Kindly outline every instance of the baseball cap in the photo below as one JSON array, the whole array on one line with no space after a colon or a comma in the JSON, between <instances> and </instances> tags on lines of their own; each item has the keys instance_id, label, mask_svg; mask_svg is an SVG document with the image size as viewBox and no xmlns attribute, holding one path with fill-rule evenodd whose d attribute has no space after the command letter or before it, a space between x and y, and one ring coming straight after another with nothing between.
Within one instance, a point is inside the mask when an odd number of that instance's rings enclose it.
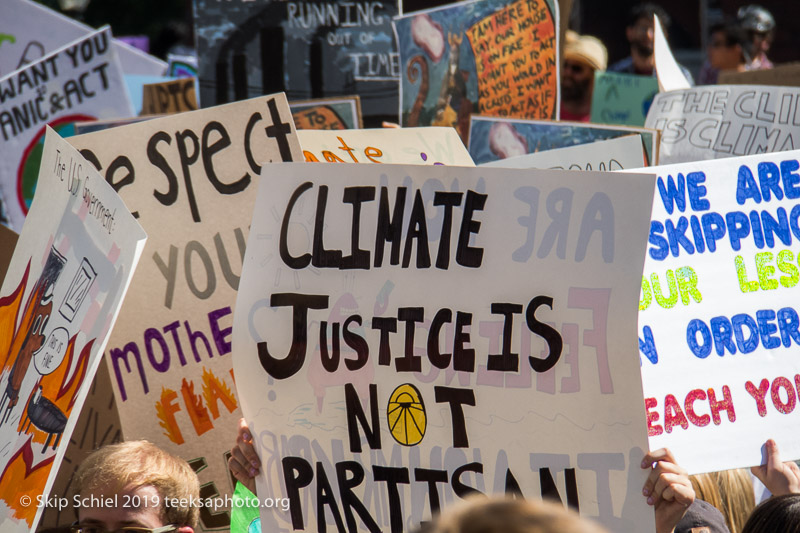
<instances>
[{"instance_id":1,"label":"baseball cap","mask_svg":"<svg viewBox=\"0 0 800 533\"><path fill-rule=\"evenodd\" d=\"M700 499L695 499L674 529L674 533L731 533L721 512L716 508L710 504Z\"/></svg>"}]
</instances>

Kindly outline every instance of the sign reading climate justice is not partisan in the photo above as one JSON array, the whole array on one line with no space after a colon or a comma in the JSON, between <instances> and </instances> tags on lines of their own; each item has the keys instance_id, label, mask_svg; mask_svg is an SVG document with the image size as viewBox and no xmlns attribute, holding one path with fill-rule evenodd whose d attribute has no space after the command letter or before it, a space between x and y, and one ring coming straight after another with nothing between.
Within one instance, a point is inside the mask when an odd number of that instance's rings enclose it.
<instances>
[{"instance_id":1,"label":"sign reading climate justice is not partisan","mask_svg":"<svg viewBox=\"0 0 800 533\"><path fill-rule=\"evenodd\" d=\"M646 474L639 466L646 441L635 336L637 302L654 177L599 173L424 166L293 164L264 166L234 314L233 363L241 405L264 466L258 481L259 497L290 498L290 511L262 509L262 522L285 528L355 530L359 521L369 531L400 531L430 519L432 513L473 491L488 493L519 492L532 499L550 495L621 532L651 530L654 517L640 493Z\"/></svg>"}]
</instances>

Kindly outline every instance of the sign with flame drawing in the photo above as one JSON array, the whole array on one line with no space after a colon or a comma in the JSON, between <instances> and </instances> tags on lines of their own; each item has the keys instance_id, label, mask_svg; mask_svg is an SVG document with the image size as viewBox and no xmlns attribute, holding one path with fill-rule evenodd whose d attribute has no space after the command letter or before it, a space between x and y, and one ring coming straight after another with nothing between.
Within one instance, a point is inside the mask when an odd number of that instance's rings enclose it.
<instances>
[{"instance_id":1,"label":"sign with flame drawing","mask_svg":"<svg viewBox=\"0 0 800 533\"><path fill-rule=\"evenodd\" d=\"M0 530L4 532L28 531L34 528L45 506L39 504L49 491L97 367L146 239L145 233L110 186L79 153L48 127L35 197L0 291Z\"/></svg>"}]
</instances>

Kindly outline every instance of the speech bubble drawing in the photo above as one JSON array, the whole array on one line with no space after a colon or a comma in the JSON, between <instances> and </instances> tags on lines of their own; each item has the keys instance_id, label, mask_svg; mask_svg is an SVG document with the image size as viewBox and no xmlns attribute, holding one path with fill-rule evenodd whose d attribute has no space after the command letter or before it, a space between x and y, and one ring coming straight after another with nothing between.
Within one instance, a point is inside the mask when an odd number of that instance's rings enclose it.
<instances>
[{"instance_id":1,"label":"speech bubble drawing","mask_svg":"<svg viewBox=\"0 0 800 533\"><path fill-rule=\"evenodd\" d=\"M34 354L34 364L37 371L43 375L47 375L53 372L60 365L64 358L66 351L69 335L67 330L62 327L58 327L51 332L42 348Z\"/></svg>"}]
</instances>

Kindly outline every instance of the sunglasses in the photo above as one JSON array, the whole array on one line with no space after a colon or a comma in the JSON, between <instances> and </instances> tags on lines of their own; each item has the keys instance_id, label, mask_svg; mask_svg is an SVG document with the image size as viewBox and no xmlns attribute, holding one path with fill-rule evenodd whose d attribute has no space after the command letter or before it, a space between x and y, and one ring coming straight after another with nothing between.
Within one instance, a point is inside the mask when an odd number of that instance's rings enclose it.
<instances>
[{"instance_id":1,"label":"sunglasses","mask_svg":"<svg viewBox=\"0 0 800 533\"><path fill-rule=\"evenodd\" d=\"M176 531L179 527L176 525L168 525L155 528L149 528L134 526L127 526L111 531L100 525L82 525L76 522L70 526L70 532L73 533L170 533Z\"/></svg>"}]
</instances>

